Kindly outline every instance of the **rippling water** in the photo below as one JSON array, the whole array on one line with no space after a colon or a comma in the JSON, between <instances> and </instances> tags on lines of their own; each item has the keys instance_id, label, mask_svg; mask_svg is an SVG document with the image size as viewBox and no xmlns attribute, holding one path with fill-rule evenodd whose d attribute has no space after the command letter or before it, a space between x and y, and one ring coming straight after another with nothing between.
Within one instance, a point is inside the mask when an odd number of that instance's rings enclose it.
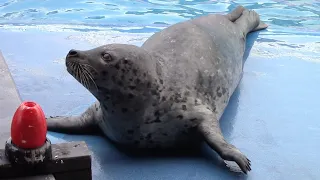
<instances>
[{"instance_id":1,"label":"rippling water","mask_svg":"<svg viewBox=\"0 0 320 180\"><path fill-rule=\"evenodd\" d=\"M16 25L50 24L87 25L114 27L129 26L133 27L138 26L143 28L133 30L130 32L152 32L157 30L156 27L162 27L191 18L212 13L226 13L233 9L240 4L248 8L253 9L260 13L262 19L273 26L273 29L280 29L285 26L288 31L315 32L320 32L320 2L317 0L293 1L277 0L265 0L257 2L252 2L244 0L240 0L230 1L226 0L222 1L206 0L136 0L98 0L94 1L68 0L13 0L7 1L1 0L0 5L0 23L3 25L15 24Z\"/></svg>"},{"instance_id":2,"label":"rippling water","mask_svg":"<svg viewBox=\"0 0 320 180\"><path fill-rule=\"evenodd\" d=\"M242 5L248 8L256 10L260 15L262 20L269 25L268 30L263 32L258 40L266 48L270 48L280 47L291 51L294 47L298 57L312 61L319 61L320 51L319 39L320 31L320 0L307 0L303 1L299 0L292 1L280 0L265 0L257 2L252 2L248 0L236 0L232 1L226 0L219 1L209 0L106 0L85 1L77 0L10 0L11 1L0 0L0 26L2 30L10 30L18 31L35 30L55 32L82 32L79 34L67 37L72 40L84 40L96 46L109 42L130 43L139 45L153 33L172 24L185 20L210 13L225 13L229 12L237 6ZM274 51L264 55L275 56Z\"/></svg>"}]
</instances>

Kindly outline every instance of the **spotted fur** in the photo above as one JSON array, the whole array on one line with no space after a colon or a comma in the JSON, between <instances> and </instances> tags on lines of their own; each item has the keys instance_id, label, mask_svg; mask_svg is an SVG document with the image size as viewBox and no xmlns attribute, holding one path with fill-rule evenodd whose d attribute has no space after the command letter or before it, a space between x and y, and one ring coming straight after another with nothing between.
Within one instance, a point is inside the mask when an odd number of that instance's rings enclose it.
<instances>
[{"instance_id":1,"label":"spotted fur","mask_svg":"<svg viewBox=\"0 0 320 180\"><path fill-rule=\"evenodd\" d=\"M235 161L244 173L251 170L249 159L234 146L226 142L222 135L219 125L219 120L233 92L239 83L242 74L243 64L242 59L244 52L246 34L252 31L266 28L266 25L260 22L258 14L253 11L246 10L240 6L228 15L210 15L175 24L153 35L140 47L124 44L110 44L84 51L71 50L65 59L68 72L88 89L98 101L80 116L47 118L48 130L71 133L80 133L94 131L98 128L111 140L119 144L142 148L153 148L190 147L203 140L225 160Z\"/></svg>"}]
</instances>

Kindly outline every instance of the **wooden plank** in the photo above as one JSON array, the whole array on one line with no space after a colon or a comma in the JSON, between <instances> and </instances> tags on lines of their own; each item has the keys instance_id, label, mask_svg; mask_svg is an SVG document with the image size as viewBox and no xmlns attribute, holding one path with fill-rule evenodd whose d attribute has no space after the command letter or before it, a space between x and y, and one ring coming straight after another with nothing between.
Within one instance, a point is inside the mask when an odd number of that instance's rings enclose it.
<instances>
[{"instance_id":1,"label":"wooden plank","mask_svg":"<svg viewBox=\"0 0 320 180\"><path fill-rule=\"evenodd\" d=\"M25 177L11 178L10 179L8 178L2 180L58 180L51 174L47 175L45 175L31 176Z\"/></svg>"},{"instance_id":2,"label":"wooden plank","mask_svg":"<svg viewBox=\"0 0 320 180\"><path fill-rule=\"evenodd\" d=\"M16 86L10 72L5 60L0 51L0 149L4 149L5 145L5 142L10 136L11 121L14 114L21 102L21 100L17 90L16 91Z\"/></svg>"},{"instance_id":3,"label":"wooden plank","mask_svg":"<svg viewBox=\"0 0 320 180\"><path fill-rule=\"evenodd\" d=\"M71 171L60 173L55 173L54 176L56 180L73 180L71 179L78 180L92 180L92 173L91 169L87 169L85 170L75 171Z\"/></svg>"},{"instance_id":4,"label":"wooden plank","mask_svg":"<svg viewBox=\"0 0 320 180\"><path fill-rule=\"evenodd\" d=\"M73 171L84 171L91 170L91 159L90 152L85 142L68 142L70 143L52 144L52 151L53 159L54 160L34 166L12 165L5 156L4 150L0 150L0 178L18 177L25 176L50 174L66 172Z\"/></svg>"}]
</instances>

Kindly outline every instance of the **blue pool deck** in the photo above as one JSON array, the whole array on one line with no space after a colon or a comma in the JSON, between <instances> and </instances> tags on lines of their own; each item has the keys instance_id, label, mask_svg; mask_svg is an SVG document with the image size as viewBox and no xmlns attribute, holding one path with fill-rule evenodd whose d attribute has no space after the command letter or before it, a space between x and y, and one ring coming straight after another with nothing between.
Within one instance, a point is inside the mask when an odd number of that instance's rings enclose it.
<instances>
[{"instance_id":1,"label":"blue pool deck","mask_svg":"<svg viewBox=\"0 0 320 180\"><path fill-rule=\"evenodd\" d=\"M140 17L136 19L132 18L133 27L118 25L126 23L125 16L120 16L118 11L110 9L109 16L103 16L102 10L93 10L86 14L72 14L68 17L87 23L75 25L73 21L68 24L67 14L61 13L59 7L50 0L41 5L34 5L39 14L32 14L28 4L22 4L20 9L16 6L4 7L0 0L0 50L4 58L0 58L0 148L4 147L4 142L9 135L11 117L21 100L31 100L39 103L47 115L68 115L79 114L95 101L94 97L66 72L63 58L70 49L87 49L108 43L126 43L140 45L153 33L170 24L189 18L186 14L200 14L212 7L210 11L227 11L237 4L243 4L247 7L255 9L261 14L262 19L270 25L267 30L251 34L248 38L248 45L252 46L244 67L244 76L221 120L221 128L226 139L245 153L252 162L252 171L246 176L237 172L237 167L232 162L226 166L211 150L204 146L203 154L181 157L135 157L118 150L104 138L90 135L84 136L76 136L49 132L48 136L54 143L85 140L92 152L93 163L92 168L94 180L208 180L216 179L229 180L237 179L260 180L320 180L320 120L319 116L320 104L320 3L316 1L292 1L293 5L286 1L274 1L266 0L260 3L252 3L245 1L212 2L212 6L208 4L187 2L173 6L174 10L163 13L166 1L130 1L150 5L162 2L162 7L139 16L138 11L143 11L143 6L137 6L136 13L133 6L128 5L129 1L114 1L121 5L112 7L128 11L127 16ZM45 9L39 6L46 6L47 13L46 18L55 23L43 24L41 12ZM112 26L98 26L99 23L106 24L109 19ZM64 4L67 8L71 8L76 1ZM150 25L148 18L156 22ZM21 10L22 14L12 13ZM160 23L162 17L166 23ZM88 17L82 19L82 15Z\"/></svg>"}]
</instances>

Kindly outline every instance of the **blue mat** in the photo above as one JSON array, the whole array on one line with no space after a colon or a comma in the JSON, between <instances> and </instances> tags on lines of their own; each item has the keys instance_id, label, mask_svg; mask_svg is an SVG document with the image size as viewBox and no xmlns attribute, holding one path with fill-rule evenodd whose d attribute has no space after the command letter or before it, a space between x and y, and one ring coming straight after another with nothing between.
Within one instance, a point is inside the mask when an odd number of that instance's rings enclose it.
<instances>
[{"instance_id":1,"label":"blue mat","mask_svg":"<svg viewBox=\"0 0 320 180\"><path fill-rule=\"evenodd\" d=\"M245 65L243 78L228 107L221 121L221 126L226 139L246 154L252 160L252 170L247 177L236 172L237 166L232 163L225 164L209 149L205 146L202 154L179 157L139 158L127 154L118 150L102 137L90 136L73 136L49 132L48 136L55 143L67 141L85 140L93 154L93 180L108 179L135 180L154 180L167 179L174 180L197 179L205 180L218 179L252 179L265 180L288 179L295 180L320 179L319 162L320 156L317 152L320 147L320 126L318 115L320 104L319 88L320 72L320 41L319 24L320 6L317 1L308 1L280 2L266 0L260 3L241 2L245 7L256 9L261 15L262 19L271 26L267 30L251 34L248 38L248 43L252 48ZM95 101L94 97L66 72L63 59L70 48L87 49L106 43L119 42L139 45L154 32L170 24L210 12L227 12L235 7L239 2L233 1L229 2L189 1L174 2L166 1L97 1L92 2L64 1L49 1L37 4L32 0L6 4L0 2L0 48L8 64L22 99L36 101L41 105L47 115L58 115L79 114ZM104 11L98 8L106 3ZM74 12L67 16L68 8ZM39 7L47 7L46 11ZM125 9L126 13L119 13Z\"/></svg>"}]
</instances>

